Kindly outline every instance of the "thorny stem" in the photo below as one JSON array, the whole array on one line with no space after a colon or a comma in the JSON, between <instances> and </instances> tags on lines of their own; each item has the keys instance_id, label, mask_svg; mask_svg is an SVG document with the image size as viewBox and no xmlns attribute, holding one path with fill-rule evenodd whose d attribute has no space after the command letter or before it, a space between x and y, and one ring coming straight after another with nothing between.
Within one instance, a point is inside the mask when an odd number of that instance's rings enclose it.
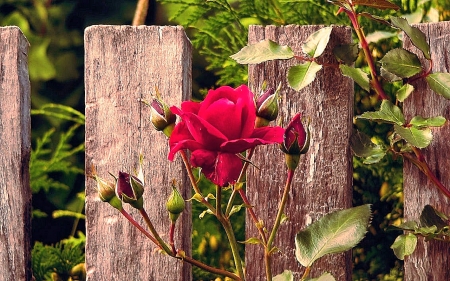
<instances>
[{"instance_id":1,"label":"thorny stem","mask_svg":"<svg viewBox=\"0 0 450 281\"><path fill-rule=\"evenodd\" d=\"M151 222L146 211L142 208L143 209L139 209L140 214L142 215L150 231L158 242L158 244L167 254L171 256L175 256L176 254L176 252L172 252L172 251L168 246L162 239L159 235L158 233Z\"/></svg>"},{"instance_id":2,"label":"thorny stem","mask_svg":"<svg viewBox=\"0 0 450 281\"><path fill-rule=\"evenodd\" d=\"M245 280L241 258L239 254L238 244L237 243L232 226L228 218L225 217L222 211L221 205L222 193L222 187L216 185L216 212L215 214L217 218L222 225L226 233L230 245L234 260L236 269L239 277L243 280Z\"/></svg>"},{"instance_id":3,"label":"thorny stem","mask_svg":"<svg viewBox=\"0 0 450 281\"><path fill-rule=\"evenodd\" d=\"M241 281L239 277L232 273L225 270L220 269L209 266L203 263L185 255L184 252L181 254L182 250L178 250L175 255L170 255L183 261L191 264L197 267L205 270L209 272L228 277L232 279L232 280L236 280ZM154 243L162 249L158 241L146 230L142 227L123 209L119 210L124 217L128 220L139 230Z\"/></svg>"},{"instance_id":4,"label":"thorny stem","mask_svg":"<svg viewBox=\"0 0 450 281\"><path fill-rule=\"evenodd\" d=\"M366 40L365 35L358 22L355 10L352 5L352 10L343 9L351 21L356 34L357 35L364 53L367 62L370 70L371 76L371 84L375 91L381 99L386 100L389 98L384 91L380 82L377 74L376 69L373 58L370 52L369 46Z\"/></svg>"},{"instance_id":5,"label":"thorny stem","mask_svg":"<svg viewBox=\"0 0 450 281\"><path fill-rule=\"evenodd\" d=\"M294 170L289 169L288 171L286 183L281 201L278 210L277 216L273 227L266 245L265 252L266 273L268 281L272 281L271 264L271 254L273 250L272 245L278 231L284 212L285 207L288 199L293 178L294 174Z\"/></svg>"},{"instance_id":6,"label":"thorny stem","mask_svg":"<svg viewBox=\"0 0 450 281\"><path fill-rule=\"evenodd\" d=\"M415 158L410 154L403 154L403 156L409 160L421 170L433 183L443 194L449 198L450 198L450 192L440 181L431 170L426 161L420 149L416 148L417 147L412 147L413 151L415 154L416 158Z\"/></svg>"},{"instance_id":7,"label":"thorny stem","mask_svg":"<svg viewBox=\"0 0 450 281\"><path fill-rule=\"evenodd\" d=\"M145 22L145 21L147 15L149 4L149 0L138 0L138 1L134 16L132 23L133 26L143 25Z\"/></svg>"}]
</instances>

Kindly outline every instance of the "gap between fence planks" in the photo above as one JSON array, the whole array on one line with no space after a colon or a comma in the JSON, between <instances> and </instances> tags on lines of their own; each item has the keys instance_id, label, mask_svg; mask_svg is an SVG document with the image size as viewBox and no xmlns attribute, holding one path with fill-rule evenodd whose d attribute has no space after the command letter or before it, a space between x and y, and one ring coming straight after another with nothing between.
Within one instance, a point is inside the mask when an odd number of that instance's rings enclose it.
<instances>
[{"instance_id":1,"label":"gap between fence planks","mask_svg":"<svg viewBox=\"0 0 450 281\"><path fill-rule=\"evenodd\" d=\"M29 183L29 161L31 148L30 139L31 128L30 115L30 84L28 74L28 42L18 27L0 27L0 188L0 272L1 280L8 281L22 280L27 281L31 280L31 191Z\"/></svg>"},{"instance_id":2,"label":"gap between fence planks","mask_svg":"<svg viewBox=\"0 0 450 281\"><path fill-rule=\"evenodd\" d=\"M301 157L285 212L289 221L281 226L274 245L280 249L280 253L273 256L273 275L277 275L286 269L292 270L298 279L305 269L296 261L294 253L294 235L305 226L332 211L352 207L352 159L349 141L352 130L353 104L354 93L352 80L341 75L338 68L324 67L313 83L298 93L287 86L286 76L288 67L300 62L293 60L274 61L249 66L249 85L254 90L258 89L265 80L269 86L275 87L282 82L280 113L284 126L298 112L303 112L305 119L310 120L311 144L308 153ZM258 168L249 168L247 195L255 208L256 213L270 232L284 187L286 176L284 157L277 146L266 146L257 148L253 161ZM265 39L270 39L284 45L289 45L296 54L301 54L301 45L308 36L324 26L300 26L291 25L283 27L267 26L251 26L249 32L249 44L258 42ZM351 251L342 254L327 256L315 262L310 277L317 277L324 271L331 272L337 280L351 280L352 265ZM246 245L246 267L248 279L253 281L266 280L262 262L263 250L259 245ZM326 63L335 62L331 51L334 46L351 42L351 29L344 27L334 27L329 43L323 58ZM246 238L258 236L252 220L247 215Z\"/></svg>"},{"instance_id":3,"label":"gap between fence planks","mask_svg":"<svg viewBox=\"0 0 450 281\"><path fill-rule=\"evenodd\" d=\"M86 29L85 34L86 132L86 170L91 171L91 165L95 166L99 175L110 180L109 171L117 176L119 170L131 172L137 166L140 152L144 154L145 187L144 206L158 231L164 234L164 241L168 236L169 224L168 214L165 208L165 202L171 192L170 182L174 177L180 184L181 192L185 198L190 198L190 185L180 159L172 163L167 160L168 146L166 137L161 133L154 130L149 120L150 109L138 101L142 98L150 100L157 86L167 104L177 105L191 96L191 45L182 27L132 26L93 26ZM191 280L191 266L157 252L155 245L134 228L118 211L98 199L94 180L86 179L86 223L87 233L86 254L87 278L92 281L111 280ZM182 233L183 241L176 240L177 248L182 248L189 256L191 252L191 212L189 206L177 222L176 234ZM125 206L135 218L139 222L146 228L137 211Z\"/></svg>"},{"instance_id":4,"label":"gap between fence planks","mask_svg":"<svg viewBox=\"0 0 450 281\"><path fill-rule=\"evenodd\" d=\"M418 244L414 253L405 259L405 280L444 281L450 280L450 247L448 243L435 241L425 242L423 238L419 238ZM405 220L418 220L424 206L429 204L445 214L450 214L450 200L446 197L413 165L408 161L404 161L404 206ZM423 80L413 84L416 90L404 103L404 111L407 121L417 115L424 117L432 117L440 115L450 121L450 101L438 95L431 90ZM430 146L422 150L425 158L431 169L446 187L450 189L450 159L449 155L450 147L450 125L448 121L442 128L433 129L433 140ZM450 72L450 37L449 33L450 27L450 22L441 22L439 23L420 24L414 25L424 32L430 45L431 56L433 61L433 72ZM424 66L428 68L428 63L424 60L421 52L407 39L404 43L404 48L413 52L421 58Z\"/></svg>"}]
</instances>

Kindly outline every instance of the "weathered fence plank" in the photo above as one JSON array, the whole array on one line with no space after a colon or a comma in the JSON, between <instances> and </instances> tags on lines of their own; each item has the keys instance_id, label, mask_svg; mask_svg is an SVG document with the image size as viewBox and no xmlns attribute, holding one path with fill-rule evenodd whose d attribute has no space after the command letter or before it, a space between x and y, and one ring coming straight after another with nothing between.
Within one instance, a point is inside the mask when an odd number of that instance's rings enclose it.
<instances>
[{"instance_id":1,"label":"weathered fence plank","mask_svg":"<svg viewBox=\"0 0 450 281\"><path fill-rule=\"evenodd\" d=\"M273 275L279 274L285 269L290 269L299 276L304 270L295 259L294 250L294 235L306 225L332 211L352 207L352 161L349 140L352 129L353 103L353 82L340 74L338 69L325 66L310 86L297 92L287 86L286 77L288 67L297 63L294 59L287 61L275 61L249 66L249 84L252 89L257 89L265 81L274 88L281 82L283 83L280 114L285 125L298 112L303 112L304 116L311 119L311 145L308 153L301 158L301 162L297 170L286 211L289 221L281 226L275 245L282 251L274 256ZM286 169L283 156L277 146L259 147L253 160L259 169L249 169L247 193L251 203L256 206L255 212L268 228L272 227L285 182ZM255 43L261 40L270 39L284 45L291 46L296 54L301 54L301 44L309 35L318 30L321 26L288 26L280 27L270 26L264 27L252 26L249 31L249 43ZM310 276L317 276L324 271L329 271L339 280L351 280L351 251L343 254L326 257L316 262ZM246 264L247 276L252 276L250 280L266 280L261 263L263 248L253 245L246 245ZM334 45L351 42L351 29L342 27L334 27L329 45L324 55L324 62L335 62L331 50ZM257 233L252 221L247 217L246 233L247 237L256 237Z\"/></svg>"},{"instance_id":2,"label":"weathered fence plank","mask_svg":"<svg viewBox=\"0 0 450 281\"><path fill-rule=\"evenodd\" d=\"M31 148L30 139L31 124L30 119L30 84L28 74L28 41L17 27L0 28L0 188L0 272L1 280L9 281L24 280L31 280L31 192L29 184L29 160Z\"/></svg>"},{"instance_id":3,"label":"weathered fence plank","mask_svg":"<svg viewBox=\"0 0 450 281\"><path fill-rule=\"evenodd\" d=\"M438 281L450 280L450 248L448 243L435 241L427 242L420 238L415 253L405 259L405 280L417 280ZM421 211L428 203L443 213L450 214L450 200L443 195L410 161L404 161L404 211L406 220L418 220ZM450 120L450 102L432 91L425 82L417 82L412 84L416 90L404 103L404 110L407 120L417 115L428 117L441 115ZM450 150L450 125L448 121L442 128L433 130L434 139L431 145L422 151L426 160L432 170L446 187L450 189L450 158L448 154ZM450 56L450 22L441 22L439 23L419 24L415 26L425 33L431 48L431 55L433 62L433 72L450 72L450 66L449 62ZM422 54L417 48L413 46L410 40L405 40L404 47L423 58ZM425 62L426 67L429 62Z\"/></svg>"},{"instance_id":4,"label":"weathered fence plank","mask_svg":"<svg viewBox=\"0 0 450 281\"><path fill-rule=\"evenodd\" d=\"M158 231L168 238L169 222L164 202L171 192L170 183L173 177L182 185L181 191L185 198L190 194L189 184L181 162L177 161L172 163L167 162L168 145L164 134L154 131L149 120L149 110L138 101L142 98L149 99L157 86L168 104L180 104L182 100L189 99L191 92L191 45L181 27L132 26L92 26L85 31L86 135L86 169L91 171L91 165L95 166L100 176L108 177L108 171L117 175L119 170L130 171L137 166L140 151L144 154L145 183L144 206ZM156 246L147 239L113 208L97 199L94 180L87 180L86 187L87 242L86 260L88 280L96 281L107 280L186 280L192 279L189 265L155 252ZM176 241L178 247L190 254L191 242L191 213L188 208L177 222L177 233L184 233L182 241ZM136 220L145 226L137 211L125 206Z\"/></svg>"}]
</instances>

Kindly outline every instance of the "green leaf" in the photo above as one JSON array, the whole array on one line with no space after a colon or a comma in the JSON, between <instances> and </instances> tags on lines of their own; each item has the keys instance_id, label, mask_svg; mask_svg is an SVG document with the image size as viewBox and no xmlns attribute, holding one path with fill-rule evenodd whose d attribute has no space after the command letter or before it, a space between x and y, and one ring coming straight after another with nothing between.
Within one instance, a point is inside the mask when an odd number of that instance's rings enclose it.
<instances>
[{"instance_id":1,"label":"green leaf","mask_svg":"<svg viewBox=\"0 0 450 281\"><path fill-rule=\"evenodd\" d=\"M371 7L379 9L391 9L398 10L400 7L388 1L384 0L354 0L352 1L353 5L358 5Z\"/></svg>"},{"instance_id":2,"label":"green leaf","mask_svg":"<svg viewBox=\"0 0 450 281\"><path fill-rule=\"evenodd\" d=\"M406 50L397 48L390 51L379 61L382 63L382 67L389 72L394 74L397 76L404 78L408 78L420 72L422 69L421 63L416 55Z\"/></svg>"},{"instance_id":3,"label":"green leaf","mask_svg":"<svg viewBox=\"0 0 450 281\"><path fill-rule=\"evenodd\" d=\"M432 133L430 129L428 128L418 128L414 126L410 127L405 127L395 124L394 127L395 132L399 135L410 144L413 146L420 148L425 148L431 143L432 139Z\"/></svg>"},{"instance_id":4,"label":"green leaf","mask_svg":"<svg viewBox=\"0 0 450 281\"><path fill-rule=\"evenodd\" d=\"M41 44L36 44L30 49L29 54L29 60L30 70L29 68L30 79L35 80L39 80L46 81L51 79L56 76L56 70L53 64L47 55L47 50L51 41L51 38L47 38L40 43Z\"/></svg>"},{"instance_id":5,"label":"green leaf","mask_svg":"<svg viewBox=\"0 0 450 281\"><path fill-rule=\"evenodd\" d=\"M314 58L320 56L324 51L329 41L331 32L332 31L332 27L325 27L310 35L302 45L302 48L303 52Z\"/></svg>"},{"instance_id":6,"label":"green leaf","mask_svg":"<svg viewBox=\"0 0 450 281\"><path fill-rule=\"evenodd\" d=\"M426 205L422 211L420 217L420 219L421 225L426 227L435 226L439 229L450 226L448 224L448 217L444 214L436 210L430 205Z\"/></svg>"},{"instance_id":7,"label":"green leaf","mask_svg":"<svg viewBox=\"0 0 450 281\"><path fill-rule=\"evenodd\" d=\"M417 238L414 234L410 233L406 234L399 235L394 242L391 246L391 249L393 249L394 253L398 259L403 260L404 260L404 257L409 255L413 253L416 247L417 243Z\"/></svg>"},{"instance_id":8,"label":"green leaf","mask_svg":"<svg viewBox=\"0 0 450 281\"><path fill-rule=\"evenodd\" d=\"M370 205L364 205L339 211L328 214L296 234L295 241L296 248L295 252L297 260L305 267L311 266L316 260L327 254L340 253L349 250L362 240L367 230L371 217Z\"/></svg>"},{"instance_id":9,"label":"green leaf","mask_svg":"<svg viewBox=\"0 0 450 281\"><path fill-rule=\"evenodd\" d=\"M410 124L415 126L416 127L420 128L429 127L440 127L444 125L446 121L446 118L442 116L432 117L428 118L424 118L420 116L416 116L411 119Z\"/></svg>"},{"instance_id":10,"label":"green leaf","mask_svg":"<svg viewBox=\"0 0 450 281\"><path fill-rule=\"evenodd\" d=\"M242 205L233 205L233 206L229 214L229 216L233 215L233 214L237 213L242 209L240 208L245 207L245 204L240 204Z\"/></svg>"},{"instance_id":11,"label":"green leaf","mask_svg":"<svg viewBox=\"0 0 450 281\"><path fill-rule=\"evenodd\" d=\"M396 95L397 99L401 102L405 102L403 101L414 91L414 87L412 85L408 84L404 84L401 88L397 90Z\"/></svg>"},{"instance_id":12,"label":"green leaf","mask_svg":"<svg viewBox=\"0 0 450 281\"><path fill-rule=\"evenodd\" d=\"M373 164L379 162L386 154L386 150L383 146L373 143L369 137L363 133L358 131L354 131L356 132L351 136L351 147L353 152L356 156L365 158L363 162L365 164Z\"/></svg>"},{"instance_id":13,"label":"green leaf","mask_svg":"<svg viewBox=\"0 0 450 281\"><path fill-rule=\"evenodd\" d=\"M386 20L382 17L376 16L366 12L362 12L358 14L360 15L358 16L362 16L378 22L388 26L392 25Z\"/></svg>"},{"instance_id":14,"label":"green leaf","mask_svg":"<svg viewBox=\"0 0 450 281\"><path fill-rule=\"evenodd\" d=\"M388 100L383 100L379 111L371 112L366 112L361 115L357 116L357 118L368 119L374 121L379 121L400 125L404 125L405 123L405 119L401 110L399 107L393 104Z\"/></svg>"},{"instance_id":15,"label":"green leaf","mask_svg":"<svg viewBox=\"0 0 450 281\"><path fill-rule=\"evenodd\" d=\"M237 53L231 56L236 61L241 64L255 64L271 60L282 59L289 59L294 57L294 53L289 46L283 46L279 45L275 42L270 40L264 40L252 45L249 45L243 48Z\"/></svg>"},{"instance_id":16,"label":"green leaf","mask_svg":"<svg viewBox=\"0 0 450 281\"><path fill-rule=\"evenodd\" d=\"M338 59L342 61L346 64L349 65L353 64L356 60L358 56L359 51L358 44L356 43L353 43L349 44L345 44L339 45L334 48L333 49L333 53Z\"/></svg>"},{"instance_id":17,"label":"green leaf","mask_svg":"<svg viewBox=\"0 0 450 281\"><path fill-rule=\"evenodd\" d=\"M327 272L323 274L320 277L316 278L306 279L309 281L333 281L337 280L329 273Z\"/></svg>"},{"instance_id":18,"label":"green leaf","mask_svg":"<svg viewBox=\"0 0 450 281\"><path fill-rule=\"evenodd\" d=\"M395 27L399 28L405 32L411 40L414 45L423 52L425 58L429 60L431 59L430 51L430 47L427 42L427 39L425 35L422 31L415 27L413 27L409 25L407 20L406 19L393 16L390 16L391 22Z\"/></svg>"},{"instance_id":19,"label":"green leaf","mask_svg":"<svg viewBox=\"0 0 450 281\"><path fill-rule=\"evenodd\" d=\"M322 65L320 65L315 62L308 62L294 66L289 69L287 78L290 86L297 91L302 89L311 83L315 79L316 73L322 69Z\"/></svg>"},{"instance_id":20,"label":"green leaf","mask_svg":"<svg viewBox=\"0 0 450 281\"><path fill-rule=\"evenodd\" d=\"M259 238L253 237L250 238L242 242L239 243L248 244L262 244L262 242Z\"/></svg>"},{"instance_id":21,"label":"green leaf","mask_svg":"<svg viewBox=\"0 0 450 281\"><path fill-rule=\"evenodd\" d=\"M367 34L366 39L367 43L375 43L381 40L391 38L397 36L397 33L395 32L390 32L377 30L372 33Z\"/></svg>"},{"instance_id":22,"label":"green leaf","mask_svg":"<svg viewBox=\"0 0 450 281\"><path fill-rule=\"evenodd\" d=\"M348 77L352 79L362 88L366 91L369 92L370 90L370 86L368 74L363 71L359 68L355 68L351 67L342 64L339 66L343 75Z\"/></svg>"},{"instance_id":23,"label":"green leaf","mask_svg":"<svg viewBox=\"0 0 450 281\"><path fill-rule=\"evenodd\" d=\"M397 76L394 74L386 70L385 68L381 67L380 69L380 73L382 77L386 80L391 83L393 82L402 80L402 78Z\"/></svg>"},{"instance_id":24,"label":"green leaf","mask_svg":"<svg viewBox=\"0 0 450 281\"><path fill-rule=\"evenodd\" d=\"M275 281L293 281L294 279L293 273L291 271L287 270L284 271L284 272L278 275L274 276L272 280Z\"/></svg>"},{"instance_id":25,"label":"green leaf","mask_svg":"<svg viewBox=\"0 0 450 281\"><path fill-rule=\"evenodd\" d=\"M431 89L440 95L447 99L450 99L450 73L434 73L427 76L426 79Z\"/></svg>"}]
</instances>

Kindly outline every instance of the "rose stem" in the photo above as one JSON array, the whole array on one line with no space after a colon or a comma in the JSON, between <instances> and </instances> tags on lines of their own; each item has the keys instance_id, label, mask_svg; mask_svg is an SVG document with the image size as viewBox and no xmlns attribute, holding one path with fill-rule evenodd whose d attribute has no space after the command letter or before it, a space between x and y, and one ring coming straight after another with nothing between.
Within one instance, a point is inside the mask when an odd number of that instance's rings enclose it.
<instances>
[{"instance_id":1,"label":"rose stem","mask_svg":"<svg viewBox=\"0 0 450 281\"><path fill-rule=\"evenodd\" d=\"M244 276L241 258L239 252L237 243L232 226L228 218L225 217L222 211L221 205L222 195L222 187L216 185L216 212L215 214L217 218L222 225L226 233L232 252L235 263L236 268L239 277L243 280L245 280L245 276Z\"/></svg>"},{"instance_id":2,"label":"rose stem","mask_svg":"<svg viewBox=\"0 0 450 281\"><path fill-rule=\"evenodd\" d=\"M120 213L133 225L137 228L144 234L154 243L161 248L161 247L157 240L149 233L136 221L123 209L120 209Z\"/></svg>"},{"instance_id":3,"label":"rose stem","mask_svg":"<svg viewBox=\"0 0 450 281\"><path fill-rule=\"evenodd\" d=\"M173 254L174 253L176 253L175 245L174 240L175 224L175 222L172 222L170 226L169 235L169 243L171 246Z\"/></svg>"},{"instance_id":4,"label":"rose stem","mask_svg":"<svg viewBox=\"0 0 450 281\"><path fill-rule=\"evenodd\" d=\"M168 246L162 239L159 235L151 222L145 209L141 208L142 209L139 209L140 214L142 215L150 231L154 236L155 237L159 244L166 253L171 256L175 256L176 254L176 252L172 252L170 248Z\"/></svg>"},{"instance_id":5,"label":"rose stem","mask_svg":"<svg viewBox=\"0 0 450 281\"><path fill-rule=\"evenodd\" d=\"M294 170L288 169L287 179L283 195L280 204L275 222L268 240L267 245L265 249L265 256L266 270L267 280L270 281L272 280L271 265L271 258L272 244L275 238L282 219L283 214L287 201L292 183L293 178L294 174Z\"/></svg>"}]
</instances>

